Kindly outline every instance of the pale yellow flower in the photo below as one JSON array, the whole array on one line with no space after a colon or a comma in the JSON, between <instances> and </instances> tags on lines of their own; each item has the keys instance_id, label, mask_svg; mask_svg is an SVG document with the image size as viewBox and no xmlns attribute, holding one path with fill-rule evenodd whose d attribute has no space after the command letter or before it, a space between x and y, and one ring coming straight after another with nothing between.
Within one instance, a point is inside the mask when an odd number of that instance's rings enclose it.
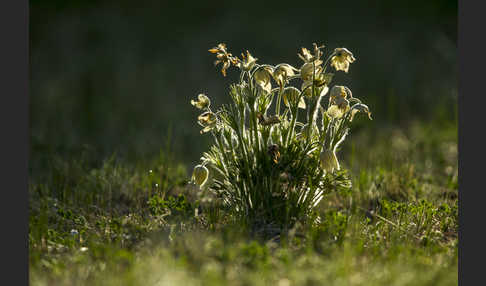
<instances>
[{"instance_id":1,"label":"pale yellow flower","mask_svg":"<svg viewBox=\"0 0 486 286\"><path fill-rule=\"evenodd\" d=\"M314 67L315 65L315 72L314 77L317 77L322 71L322 67L320 66L322 63L323 62L319 60L314 62L314 66L312 63L304 63L300 70L300 76L302 80L307 81L312 80L313 76Z\"/></svg>"},{"instance_id":2,"label":"pale yellow flower","mask_svg":"<svg viewBox=\"0 0 486 286\"><path fill-rule=\"evenodd\" d=\"M198 185L201 186L207 181L209 172L207 168L205 166L201 165L196 165L193 171L192 177L192 181Z\"/></svg>"},{"instance_id":3,"label":"pale yellow flower","mask_svg":"<svg viewBox=\"0 0 486 286\"><path fill-rule=\"evenodd\" d=\"M320 157L320 162L321 168L327 172L332 172L335 170L339 170L340 166L336 156L334 152L330 150L326 149L325 149L321 152Z\"/></svg>"},{"instance_id":4,"label":"pale yellow flower","mask_svg":"<svg viewBox=\"0 0 486 286\"><path fill-rule=\"evenodd\" d=\"M216 114L212 113L214 112L205 112L204 113L198 116L198 123L203 127L205 127L199 132L204 133L205 133L211 130L216 126L217 120Z\"/></svg>"},{"instance_id":5,"label":"pale yellow flower","mask_svg":"<svg viewBox=\"0 0 486 286\"><path fill-rule=\"evenodd\" d=\"M246 53L247 55L245 56L242 52L241 57L242 55L242 61L240 61L237 65L239 68L245 71L248 71L252 69L258 59L253 57L247 49Z\"/></svg>"},{"instance_id":6,"label":"pale yellow flower","mask_svg":"<svg viewBox=\"0 0 486 286\"><path fill-rule=\"evenodd\" d=\"M331 58L331 66L333 66L336 70L337 71L341 70L347 73L349 68L350 63L352 63L356 60L351 52L345 48L336 48L334 52L335 55Z\"/></svg>"},{"instance_id":7,"label":"pale yellow flower","mask_svg":"<svg viewBox=\"0 0 486 286\"><path fill-rule=\"evenodd\" d=\"M276 66L272 74L273 77L280 87L282 87L288 82L288 78L295 75L294 71L297 71L297 69L288 64L283 63Z\"/></svg>"},{"instance_id":8,"label":"pale yellow flower","mask_svg":"<svg viewBox=\"0 0 486 286\"><path fill-rule=\"evenodd\" d=\"M290 107L290 102L291 102L295 103L297 100L299 96L300 92L297 88L293 87L286 87L283 92L282 95L283 101L286 106ZM300 97L300 100L298 104L298 108L305 109L306 107L304 97Z\"/></svg>"},{"instance_id":9,"label":"pale yellow flower","mask_svg":"<svg viewBox=\"0 0 486 286\"><path fill-rule=\"evenodd\" d=\"M210 99L204 94L199 94L198 97L198 101L192 100L191 99L191 104L199 109L204 109L209 107L210 105Z\"/></svg>"},{"instance_id":10,"label":"pale yellow flower","mask_svg":"<svg viewBox=\"0 0 486 286\"><path fill-rule=\"evenodd\" d=\"M337 105L334 105L334 104L330 106L329 107L326 112L326 113L330 118L337 119L341 118L344 114L343 110Z\"/></svg>"},{"instance_id":11,"label":"pale yellow flower","mask_svg":"<svg viewBox=\"0 0 486 286\"><path fill-rule=\"evenodd\" d=\"M343 112L345 112L349 110L349 101L346 99L352 97L352 94L348 87L342 86L333 86L333 87L330 92L330 99L331 105L335 105L339 107Z\"/></svg>"},{"instance_id":12,"label":"pale yellow flower","mask_svg":"<svg viewBox=\"0 0 486 286\"><path fill-rule=\"evenodd\" d=\"M330 92L330 96L331 100L335 100L333 99L340 97L346 98L347 96L347 94L343 86L333 86Z\"/></svg>"},{"instance_id":13,"label":"pale yellow flower","mask_svg":"<svg viewBox=\"0 0 486 286\"><path fill-rule=\"evenodd\" d=\"M271 77L273 73L273 69L268 66L264 66L260 68L258 68L255 72L253 76L256 84L259 86L268 93L271 91Z\"/></svg>"}]
</instances>

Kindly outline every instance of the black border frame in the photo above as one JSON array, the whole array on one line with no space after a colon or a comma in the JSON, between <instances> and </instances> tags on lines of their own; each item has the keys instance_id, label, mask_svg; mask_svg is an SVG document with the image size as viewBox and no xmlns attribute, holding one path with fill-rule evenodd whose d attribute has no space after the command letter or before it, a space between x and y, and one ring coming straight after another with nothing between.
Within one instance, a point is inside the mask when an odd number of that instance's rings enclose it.
<instances>
[{"instance_id":1,"label":"black border frame","mask_svg":"<svg viewBox=\"0 0 486 286\"><path fill-rule=\"evenodd\" d=\"M29 142L29 106L28 102L29 73L29 2L25 0L2 1L0 20L0 35L2 35L0 69L2 70L1 91L3 101L0 122L2 122L2 161L3 165L2 184L3 197L0 217L2 230L2 257L5 263L2 268L2 285L29 285L29 278L28 257L29 253L28 242L28 164Z\"/></svg>"}]
</instances>

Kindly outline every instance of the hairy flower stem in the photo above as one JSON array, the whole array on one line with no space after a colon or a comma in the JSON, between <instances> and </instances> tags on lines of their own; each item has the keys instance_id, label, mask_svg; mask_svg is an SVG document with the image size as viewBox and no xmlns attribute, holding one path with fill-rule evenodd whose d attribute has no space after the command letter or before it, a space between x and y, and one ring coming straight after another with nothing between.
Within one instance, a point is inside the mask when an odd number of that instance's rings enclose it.
<instances>
[{"instance_id":1,"label":"hairy flower stem","mask_svg":"<svg viewBox=\"0 0 486 286\"><path fill-rule=\"evenodd\" d=\"M292 112L292 118L288 134L286 139L285 146L286 147L288 146L293 136L296 122L298 114L298 109L300 109L296 106ZM302 93L301 93L298 98L297 102L299 102L302 95Z\"/></svg>"},{"instance_id":2,"label":"hairy flower stem","mask_svg":"<svg viewBox=\"0 0 486 286\"><path fill-rule=\"evenodd\" d=\"M315 123L314 119L314 115L317 104L314 103L317 101L314 101L315 95L315 89L314 85L315 79L315 62L312 62L313 66L312 83L311 92L312 104L310 108L308 108L307 113L307 122L308 124L306 132L307 134L307 138L311 138L312 130L313 132L313 127Z\"/></svg>"},{"instance_id":3,"label":"hairy flower stem","mask_svg":"<svg viewBox=\"0 0 486 286\"><path fill-rule=\"evenodd\" d=\"M254 87L252 79L250 75L249 76L248 80L249 84L250 92L252 97L255 101L251 104L249 105L250 111L250 135L251 133L253 138L252 142L257 145L257 151L261 150L260 142L258 134L258 126L257 119L256 115L257 111L255 108L255 104L257 100L257 92L255 88ZM251 131L253 131L253 135L252 133Z\"/></svg>"},{"instance_id":4,"label":"hairy flower stem","mask_svg":"<svg viewBox=\"0 0 486 286\"><path fill-rule=\"evenodd\" d=\"M258 129L258 125L256 117L256 112L254 109L254 107L252 107L252 113L251 118L253 126L253 130L254 144L256 144L258 153L260 151L261 151L260 141L259 138Z\"/></svg>"},{"instance_id":5,"label":"hairy flower stem","mask_svg":"<svg viewBox=\"0 0 486 286\"><path fill-rule=\"evenodd\" d=\"M336 55L336 54L335 50L326 60L323 66L323 73L325 73L327 69L328 65L329 62L332 57Z\"/></svg>"},{"instance_id":6,"label":"hairy flower stem","mask_svg":"<svg viewBox=\"0 0 486 286\"><path fill-rule=\"evenodd\" d=\"M281 100L283 88L284 87L280 86L279 89L276 105L276 110L275 112L278 117L280 114L280 110Z\"/></svg>"},{"instance_id":7,"label":"hairy flower stem","mask_svg":"<svg viewBox=\"0 0 486 286\"><path fill-rule=\"evenodd\" d=\"M316 124L316 122L318 115L319 108L321 99L322 99L323 95L319 94L320 95L316 98L315 105L311 107L313 108L312 112L312 125Z\"/></svg>"},{"instance_id":8,"label":"hairy flower stem","mask_svg":"<svg viewBox=\"0 0 486 286\"><path fill-rule=\"evenodd\" d=\"M350 116L348 112L343 119L341 121L338 128L333 137L331 143L329 147L331 148L332 146L332 150L336 151L335 150L340 143L342 142L344 134L340 133L342 132L349 121L349 118ZM338 142L335 143L337 144L333 144L336 136L336 134L338 138L340 138Z\"/></svg>"}]
</instances>

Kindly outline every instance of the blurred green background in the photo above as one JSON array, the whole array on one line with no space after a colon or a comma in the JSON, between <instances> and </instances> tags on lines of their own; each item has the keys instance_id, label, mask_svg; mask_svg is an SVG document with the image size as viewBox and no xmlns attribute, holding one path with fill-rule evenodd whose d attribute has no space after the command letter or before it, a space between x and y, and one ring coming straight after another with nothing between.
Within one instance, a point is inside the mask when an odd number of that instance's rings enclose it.
<instances>
[{"instance_id":1,"label":"blurred green background","mask_svg":"<svg viewBox=\"0 0 486 286\"><path fill-rule=\"evenodd\" d=\"M30 171L32 176L43 174L53 155L69 159L86 154L94 165L116 152L118 158L132 162L139 162L158 155L170 143L174 158L192 168L208 145L210 136L201 136L196 121L198 111L188 103L202 91L211 97L213 107L229 101L227 85L237 80L238 70L231 68L226 78L213 66L214 56L206 50L224 41L235 56L247 49L262 62L272 64L285 62L300 68L301 60L296 56L301 47L311 48L313 42L325 44L327 53L337 47L345 47L352 51L357 59L348 73L337 73L333 83L350 87L354 95L369 105L373 113L373 122L357 121L354 132L376 132L381 129L405 126L412 121L443 124L457 123L457 1L282 1L93 1L30 0Z\"/></svg>"}]
</instances>

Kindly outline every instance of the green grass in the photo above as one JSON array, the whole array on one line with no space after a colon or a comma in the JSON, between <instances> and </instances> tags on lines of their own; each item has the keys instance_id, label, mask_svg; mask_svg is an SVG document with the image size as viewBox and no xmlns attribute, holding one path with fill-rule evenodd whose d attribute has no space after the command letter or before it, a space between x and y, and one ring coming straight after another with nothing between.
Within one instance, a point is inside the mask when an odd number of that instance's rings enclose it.
<instances>
[{"instance_id":1,"label":"green grass","mask_svg":"<svg viewBox=\"0 0 486 286\"><path fill-rule=\"evenodd\" d=\"M320 224L305 227L298 224L285 236L268 240L257 236L229 218L227 210L215 204L196 188L188 184L189 176L186 170L169 152L162 151L159 157L134 163L122 161L116 156L107 159L101 164L94 164L84 157L66 158L50 156L41 175L32 175L29 191L29 250L30 280L32 285L458 285L457 125L443 121L432 122L427 124L416 122L403 127L364 129L352 134L338 154L344 167L349 169L353 185L352 190L330 193L319 205Z\"/></svg>"}]
</instances>

